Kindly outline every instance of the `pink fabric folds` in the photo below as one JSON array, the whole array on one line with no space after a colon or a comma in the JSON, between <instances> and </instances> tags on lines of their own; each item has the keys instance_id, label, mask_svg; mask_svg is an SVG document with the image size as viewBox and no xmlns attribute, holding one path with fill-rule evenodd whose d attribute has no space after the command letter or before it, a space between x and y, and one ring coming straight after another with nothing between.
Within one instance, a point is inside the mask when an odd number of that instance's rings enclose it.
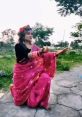
<instances>
[{"instance_id":1,"label":"pink fabric folds","mask_svg":"<svg viewBox=\"0 0 82 117\"><path fill-rule=\"evenodd\" d=\"M11 93L13 97L15 105L21 105L25 103L29 106L32 107L38 107L36 106L40 105L46 108L47 108L48 104L48 101L50 92L50 88L51 78L53 77L56 70L56 58L55 53L49 52L44 54L40 57L38 56L30 60L29 61L28 63L24 64L21 65L21 64L16 63L14 67L13 74L13 85L10 87ZM37 50L38 51L39 47Z\"/></svg>"},{"instance_id":2,"label":"pink fabric folds","mask_svg":"<svg viewBox=\"0 0 82 117\"><path fill-rule=\"evenodd\" d=\"M44 54L43 55L43 65L46 72L49 76L53 78L55 73L56 73L56 54L52 52L48 52Z\"/></svg>"}]
</instances>

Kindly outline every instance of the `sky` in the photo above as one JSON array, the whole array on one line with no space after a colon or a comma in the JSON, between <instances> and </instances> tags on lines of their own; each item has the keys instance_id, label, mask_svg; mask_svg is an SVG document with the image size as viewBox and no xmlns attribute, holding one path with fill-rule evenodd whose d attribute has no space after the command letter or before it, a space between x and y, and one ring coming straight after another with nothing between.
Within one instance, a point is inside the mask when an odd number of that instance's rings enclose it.
<instances>
[{"instance_id":1,"label":"sky","mask_svg":"<svg viewBox=\"0 0 82 117\"><path fill-rule=\"evenodd\" d=\"M57 3L53 0L0 0L0 32L6 29L10 28L16 30L17 32L19 28L25 25L30 24L32 26L34 26L37 22L42 24L43 25L48 27L52 27L54 28L54 32L53 36L50 37L50 41L53 43L55 43L62 40L65 41L69 41L69 42L73 40L74 39L70 38L70 32L74 29L72 28L76 23L80 22L81 18L78 16L76 16L73 14L69 16L63 17L60 16L57 11L58 8L56 6Z\"/></svg>"}]
</instances>

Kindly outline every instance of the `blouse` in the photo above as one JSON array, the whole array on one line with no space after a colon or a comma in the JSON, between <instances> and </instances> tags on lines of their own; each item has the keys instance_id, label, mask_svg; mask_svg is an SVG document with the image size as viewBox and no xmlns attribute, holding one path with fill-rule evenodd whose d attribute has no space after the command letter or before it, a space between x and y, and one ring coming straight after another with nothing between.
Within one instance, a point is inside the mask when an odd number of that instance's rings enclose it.
<instances>
[{"instance_id":1,"label":"blouse","mask_svg":"<svg viewBox=\"0 0 82 117\"><path fill-rule=\"evenodd\" d=\"M17 63L27 63L29 59L28 57L28 53L32 50L28 48L24 45L26 44L21 43L17 43L15 46L15 50L16 58Z\"/></svg>"}]
</instances>

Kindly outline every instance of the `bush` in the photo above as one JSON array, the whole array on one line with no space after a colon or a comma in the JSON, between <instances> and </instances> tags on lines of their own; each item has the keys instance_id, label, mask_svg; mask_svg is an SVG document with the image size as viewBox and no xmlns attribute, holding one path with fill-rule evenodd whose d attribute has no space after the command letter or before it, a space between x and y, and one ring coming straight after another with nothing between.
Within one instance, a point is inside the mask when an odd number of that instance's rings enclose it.
<instances>
[{"instance_id":1,"label":"bush","mask_svg":"<svg viewBox=\"0 0 82 117\"><path fill-rule=\"evenodd\" d=\"M70 69L70 66L67 64L63 64L62 66L62 70L67 71L71 70Z\"/></svg>"},{"instance_id":2,"label":"bush","mask_svg":"<svg viewBox=\"0 0 82 117\"><path fill-rule=\"evenodd\" d=\"M76 52L75 51L71 51L70 50L69 55L76 55Z\"/></svg>"},{"instance_id":3,"label":"bush","mask_svg":"<svg viewBox=\"0 0 82 117\"><path fill-rule=\"evenodd\" d=\"M62 71L69 71L70 69L70 65L67 63L63 62L59 60L57 60L57 70Z\"/></svg>"}]
</instances>

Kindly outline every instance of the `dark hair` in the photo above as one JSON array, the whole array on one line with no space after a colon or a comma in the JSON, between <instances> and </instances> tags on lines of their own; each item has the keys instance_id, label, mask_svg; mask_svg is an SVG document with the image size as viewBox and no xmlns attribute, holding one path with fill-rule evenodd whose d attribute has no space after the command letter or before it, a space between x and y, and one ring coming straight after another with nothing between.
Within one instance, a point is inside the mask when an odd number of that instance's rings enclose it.
<instances>
[{"instance_id":1,"label":"dark hair","mask_svg":"<svg viewBox=\"0 0 82 117\"><path fill-rule=\"evenodd\" d=\"M19 40L19 43L23 43L25 40L25 36L26 32L32 31L32 28L28 25L20 28L18 34L19 38L18 42Z\"/></svg>"},{"instance_id":2,"label":"dark hair","mask_svg":"<svg viewBox=\"0 0 82 117\"><path fill-rule=\"evenodd\" d=\"M21 33L18 33L19 38L18 42L19 40L19 43L23 43L25 40L25 33L19 32Z\"/></svg>"}]
</instances>

